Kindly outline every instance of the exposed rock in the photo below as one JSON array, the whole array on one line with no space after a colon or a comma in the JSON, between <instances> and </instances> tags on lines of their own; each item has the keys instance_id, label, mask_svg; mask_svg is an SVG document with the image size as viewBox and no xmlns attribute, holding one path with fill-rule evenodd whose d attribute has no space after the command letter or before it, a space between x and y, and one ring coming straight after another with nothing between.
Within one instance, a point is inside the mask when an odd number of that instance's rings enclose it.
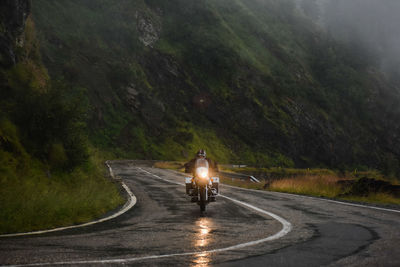
<instances>
[{"instance_id":1,"label":"exposed rock","mask_svg":"<svg viewBox=\"0 0 400 267\"><path fill-rule=\"evenodd\" d=\"M22 34L25 27L25 23L27 18L30 13L31 3L29 0L2 0L0 4L0 63L3 67L7 67L15 64L17 60L16 49L18 47L22 47L24 43L23 35Z\"/></svg>"},{"instance_id":2,"label":"exposed rock","mask_svg":"<svg viewBox=\"0 0 400 267\"><path fill-rule=\"evenodd\" d=\"M135 88L135 84L130 84L127 88L127 94L126 96L127 102L129 106L132 111L136 111L139 107L140 106L140 102L138 98L139 93Z\"/></svg>"},{"instance_id":3,"label":"exposed rock","mask_svg":"<svg viewBox=\"0 0 400 267\"><path fill-rule=\"evenodd\" d=\"M179 68L178 63L171 58L169 58L165 57L164 60L165 66L168 71L168 72L177 77L178 77L179 73Z\"/></svg>"},{"instance_id":4,"label":"exposed rock","mask_svg":"<svg viewBox=\"0 0 400 267\"><path fill-rule=\"evenodd\" d=\"M294 135L292 142L292 151L299 154L305 154L310 156L317 157L326 164L333 165L337 163L337 162L350 161L351 144L346 140L345 142L340 135L340 129L337 129L333 123L321 114L310 108L307 104L295 101L291 99L287 99L288 103L285 107L288 113L292 118L297 129L301 129L303 134L303 139L299 141L298 136Z\"/></svg>"},{"instance_id":5,"label":"exposed rock","mask_svg":"<svg viewBox=\"0 0 400 267\"><path fill-rule=\"evenodd\" d=\"M165 109L165 108L164 104L160 101L156 99L149 99L144 102L142 107L141 108L141 114L145 120L148 125L156 127L160 125L164 117Z\"/></svg>"},{"instance_id":6,"label":"exposed rock","mask_svg":"<svg viewBox=\"0 0 400 267\"><path fill-rule=\"evenodd\" d=\"M137 28L140 34L139 39L145 46L148 46L153 47L153 44L159 40L159 38L161 30L161 25L154 20L152 19L148 16L144 14L137 12L136 14L137 24Z\"/></svg>"}]
</instances>

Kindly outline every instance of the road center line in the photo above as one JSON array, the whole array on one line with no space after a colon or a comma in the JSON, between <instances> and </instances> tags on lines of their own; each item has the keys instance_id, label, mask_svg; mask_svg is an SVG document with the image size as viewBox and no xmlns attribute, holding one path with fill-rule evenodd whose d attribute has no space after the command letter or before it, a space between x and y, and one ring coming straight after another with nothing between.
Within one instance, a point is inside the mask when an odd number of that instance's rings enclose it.
<instances>
[{"instance_id":1,"label":"road center line","mask_svg":"<svg viewBox=\"0 0 400 267\"><path fill-rule=\"evenodd\" d=\"M215 249L211 250L180 253L160 255L153 255L133 258L117 259L100 260L82 261L60 262L44 263L24 264L20 265L10 265L14 267L31 266L75 265L96 264L110 264L117 263L124 264L128 263L153 259L157 259L181 256L186 256L224 252L232 250L239 249L251 246L278 239L286 235L292 230L292 226L290 222L281 217L277 215L254 206L245 202L234 199L223 195L218 195L235 203L258 212L269 216L279 221L282 225L282 229L278 232L271 236L264 238L223 248ZM158 179L160 179L169 183L179 185L185 185L181 183L165 179L158 176L139 167L137 169L142 171Z\"/></svg>"}]
</instances>

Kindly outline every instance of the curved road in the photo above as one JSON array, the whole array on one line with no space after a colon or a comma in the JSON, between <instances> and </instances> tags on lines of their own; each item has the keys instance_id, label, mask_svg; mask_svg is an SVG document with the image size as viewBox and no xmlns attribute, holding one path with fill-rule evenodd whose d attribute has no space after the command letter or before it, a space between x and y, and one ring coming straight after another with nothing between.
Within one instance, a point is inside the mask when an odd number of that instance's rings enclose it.
<instances>
[{"instance_id":1,"label":"curved road","mask_svg":"<svg viewBox=\"0 0 400 267\"><path fill-rule=\"evenodd\" d=\"M49 265L97 266L101 264L108 266L120 265L155 266L159 265L186 266L206 266L210 265L225 266L400 266L400 212L351 206L317 199L286 194L240 189L222 185L221 192L224 196L259 208L264 211L257 211L250 207L245 207L226 198L219 197L216 202L208 205L206 214L201 216L198 206L188 200L184 193L184 187L175 183L183 183L183 175L176 172L152 168L144 163L135 161L114 161L111 165L116 175L124 180L137 197L137 204L127 212L120 216L111 220L90 226L35 236L0 238L0 265L44 266ZM288 225L284 225L278 219L288 221ZM249 242L265 239L255 244ZM270 212L275 218L265 213Z\"/></svg>"}]
</instances>

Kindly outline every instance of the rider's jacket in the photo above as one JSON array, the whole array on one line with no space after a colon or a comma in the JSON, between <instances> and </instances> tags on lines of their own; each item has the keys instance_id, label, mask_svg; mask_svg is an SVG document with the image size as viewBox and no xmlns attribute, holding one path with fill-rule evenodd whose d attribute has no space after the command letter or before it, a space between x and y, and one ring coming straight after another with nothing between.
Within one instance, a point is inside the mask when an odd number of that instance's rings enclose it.
<instances>
[{"instance_id":1,"label":"rider's jacket","mask_svg":"<svg viewBox=\"0 0 400 267\"><path fill-rule=\"evenodd\" d=\"M209 166L209 170L210 176L216 176L219 171L217 162L208 158L205 159L208 161ZM198 157L195 158L184 164L185 169L185 173L194 173L195 169L195 164Z\"/></svg>"}]
</instances>

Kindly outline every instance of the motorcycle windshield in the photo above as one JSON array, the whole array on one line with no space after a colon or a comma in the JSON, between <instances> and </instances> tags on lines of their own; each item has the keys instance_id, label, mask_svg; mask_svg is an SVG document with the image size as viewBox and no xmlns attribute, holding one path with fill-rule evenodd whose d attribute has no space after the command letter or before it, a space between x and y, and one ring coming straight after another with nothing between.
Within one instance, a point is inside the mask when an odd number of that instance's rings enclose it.
<instances>
[{"instance_id":1,"label":"motorcycle windshield","mask_svg":"<svg viewBox=\"0 0 400 267\"><path fill-rule=\"evenodd\" d=\"M195 167L196 169L200 167L207 168L208 170L209 166L208 161L205 159L197 159L195 163Z\"/></svg>"}]
</instances>

